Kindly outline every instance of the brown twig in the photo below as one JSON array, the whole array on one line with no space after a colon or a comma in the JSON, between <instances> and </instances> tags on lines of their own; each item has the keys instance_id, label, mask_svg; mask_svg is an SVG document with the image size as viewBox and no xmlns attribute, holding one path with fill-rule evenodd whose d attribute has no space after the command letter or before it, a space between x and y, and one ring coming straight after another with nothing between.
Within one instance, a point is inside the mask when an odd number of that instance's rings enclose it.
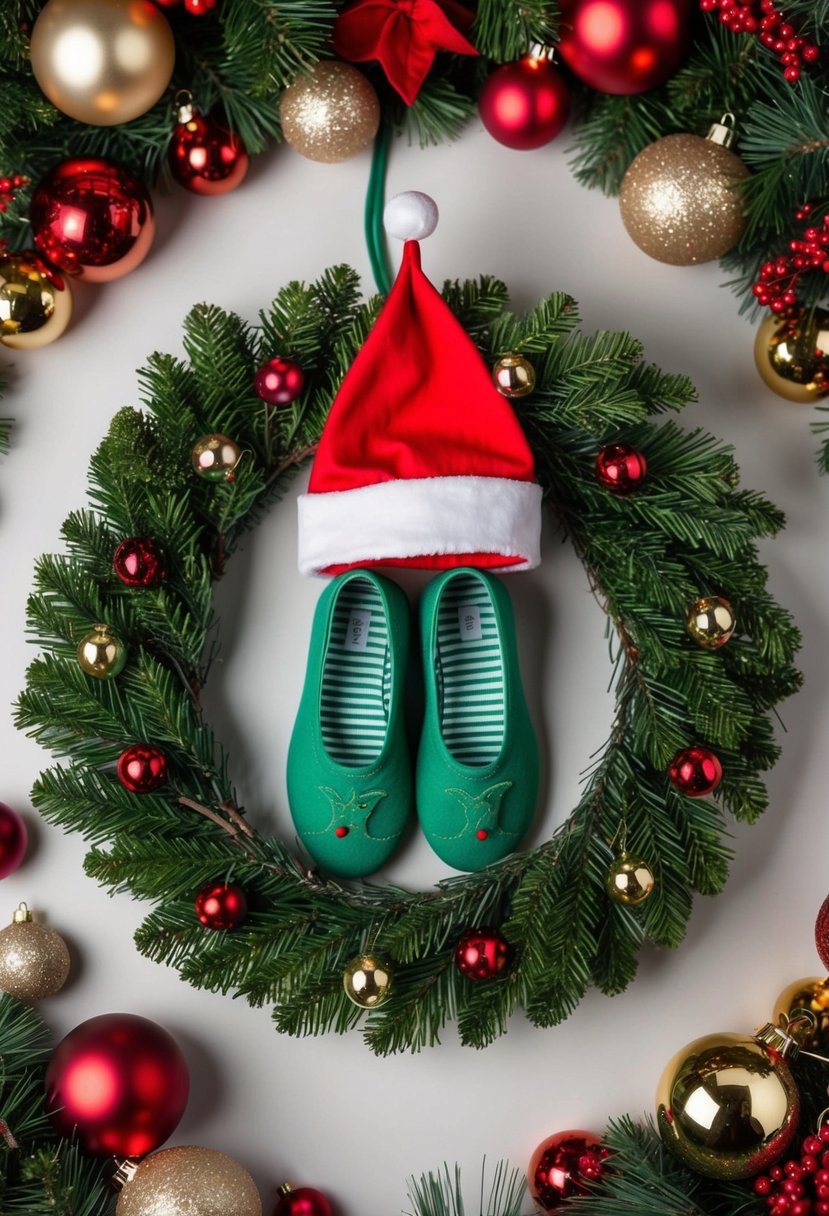
<instances>
[{"instance_id":1,"label":"brown twig","mask_svg":"<svg viewBox=\"0 0 829 1216\"><path fill-rule=\"evenodd\" d=\"M257 860L256 854L246 842L240 838L240 829L237 821L242 819L237 811L234 822L230 823L218 813L186 796L180 795L178 799L179 804L188 807L212 821L228 834L234 843L242 849L249 860L253 861ZM245 833L249 836L253 836L252 830L244 823ZM227 804L221 804L223 809L227 810Z\"/></svg>"},{"instance_id":2,"label":"brown twig","mask_svg":"<svg viewBox=\"0 0 829 1216\"><path fill-rule=\"evenodd\" d=\"M265 483L267 485L271 484L290 468L301 463L315 453L318 445L317 441L314 441L290 453L274 468L268 476Z\"/></svg>"}]
</instances>

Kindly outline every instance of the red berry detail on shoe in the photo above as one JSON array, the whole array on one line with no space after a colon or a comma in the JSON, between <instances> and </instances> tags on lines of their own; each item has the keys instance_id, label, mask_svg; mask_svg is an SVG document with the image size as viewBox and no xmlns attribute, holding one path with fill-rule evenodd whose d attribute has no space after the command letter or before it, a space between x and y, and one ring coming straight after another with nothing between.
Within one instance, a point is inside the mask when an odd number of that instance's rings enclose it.
<instances>
[{"instance_id":1,"label":"red berry detail on shoe","mask_svg":"<svg viewBox=\"0 0 829 1216\"><path fill-rule=\"evenodd\" d=\"M338 838L342 838L346 837L349 833L349 829L344 826L340 826L335 829L335 834Z\"/></svg>"},{"instance_id":2,"label":"red berry detail on shoe","mask_svg":"<svg viewBox=\"0 0 829 1216\"><path fill-rule=\"evenodd\" d=\"M482 828L477 830L476 835L478 840L484 841L488 839L489 834L487 830Z\"/></svg>"}]
</instances>

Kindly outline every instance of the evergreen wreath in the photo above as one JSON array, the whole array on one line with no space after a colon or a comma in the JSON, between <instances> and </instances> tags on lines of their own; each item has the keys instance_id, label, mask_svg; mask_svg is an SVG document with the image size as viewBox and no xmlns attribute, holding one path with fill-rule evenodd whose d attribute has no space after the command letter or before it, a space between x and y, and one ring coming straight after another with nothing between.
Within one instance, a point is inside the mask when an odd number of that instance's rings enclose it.
<instances>
[{"instance_id":1,"label":"evergreen wreath","mask_svg":"<svg viewBox=\"0 0 829 1216\"><path fill-rule=\"evenodd\" d=\"M591 984L612 995L631 983L643 940L674 947L683 937L694 891L714 895L725 883L729 858L725 813L753 822L768 801L760 775L776 761L772 710L801 683L792 662L800 637L791 617L769 594L754 543L779 531L784 516L759 493L740 488L731 450L700 429L687 432L654 416L681 409L694 395L690 381L643 362L640 344L624 332L581 334L574 300L555 292L521 317L510 312L506 286L492 278L444 284L443 295L490 365L506 352L522 352L536 366L536 391L516 404L533 449L546 504L584 563L591 589L607 614L616 702L611 736L591 762L579 804L546 843L475 873L450 878L425 891L336 882L312 870L281 840L264 837L242 813L230 775L230 760L205 719L199 696L218 652L213 587L238 544L313 452L331 401L380 310L380 297L361 303L357 274L337 265L310 285L291 281L254 326L215 306L198 304L184 322L185 359L154 353L139 376L144 410L121 409L90 465L90 508L73 512L62 527L67 552L41 558L28 610L31 633L43 652L32 664L16 710L17 724L65 761L41 774L31 798L45 818L92 841L85 869L103 884L156 904L135 935L141 953L174 966L190 984L244 995L254 1005L272 1004L277 1029L299 1035L347 1031L364 1016L343 994L343 970L356 955L375 950L393 960L395 995L364 1018L364 1038L379 1055L436 1043L447 1019L456 1018L462 1042L481 1048L506 1030L510 1014L521 1005L532 1023L546 1027L568 1017ZM487 983L469 981L453 962L457 943L465 930L496 928L511 946L507 968ZM666 772L677 751L701 742L715 751L724 769L716 800L680 794ZM113 573L113 552L128 537L152 537L166 554L167 578L156 588L130 589ZM232 933L207 930L196 918L193 899L205 883L237 882L248 895L249 918ZM738 631L718 651L698 646L685 629L687 609L701 596L726 594L737 612ZM647 454L648 479L626 498L611 492L596 477L597 452L622 441ZM637 908L616 902L605 891L608 868L623 848L646 859L657 879L653 894ZM168 783L154 793L132 794L115 776L119 754L140 741L164 750ZM76 647L97 621L106 624L129 656L121 674L92 680L78 664ZM278 354L301 365L306 387L291 405L268 407L253 390L254 371ZM192 449L209 432L232 437L244 453L232 481L206 481L193 472Z\"/></svg>"}]
</instances>

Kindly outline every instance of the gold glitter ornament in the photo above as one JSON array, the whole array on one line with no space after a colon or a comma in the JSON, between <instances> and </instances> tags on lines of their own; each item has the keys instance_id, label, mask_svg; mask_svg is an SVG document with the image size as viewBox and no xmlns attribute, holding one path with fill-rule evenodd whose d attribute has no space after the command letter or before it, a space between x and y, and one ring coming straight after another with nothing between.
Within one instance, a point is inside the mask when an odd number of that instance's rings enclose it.
<instances>
[{"instance_id":1,"label":"gold glitter ornament","mask_svg":"<svg viewBox=\"0 0 829 1216\"><path fill-rule=\"evenodd\" d=\"M344 989L348 998L355 1004L364 1009L372 1009L384 1004L392 994L393 986L393 973L389 960L372 953L367 953L352 959L345 969L343 976Z\"/></svg>"},{"instance_id":2,"label":"gold glitter ornament","mask_svg":"<svg viewBox=\"0 0 829 1216\"><path fill-rule=\"evenodd\" d=\"M699 599L691 605L686 618L686 626L691 636L697 644L707 649L717 649L726 644L734 632L736 620L733 608L729 600L721 596L707 596Z\"/></svg>"},{"instance_id":3,"label":"gold glitter ornament","mask_svg":"<svg viewBox=\"0 0 829 1216\"><path fill-rule=\"evenodd\" d=\"M370 144L377 132L380 120L380 105L373 86L360 71L349 64L337 61L320 61L306 74L300 74L282 94L280 100L280 120L285 140L296 151L307 158L318 162L333 163L345 161L358 153Z\"/></svg>"},{"instance_id":4,"label":"gold glitter ornament","mask_svg":"<svg viewBox=\"0 0 829 1216\"><path fill-rule=\"evenodd\" d=\"M803 1050L823 1052L829 1047L829 977L811 976L794 981L781 992L774 1003L772 1021L778 1025L787 1026L787 1032ZM803 1011L813 1016L798 1018L798 1013Z\"/></svg>"},{"instance_id":5,"label":"gold glitter ornament","mask_svg":"<svg viewBox=\"0 0 829 1216\"><path fill-rule=\"evenodd\" d=\"M21 903L14 914L12 923L0 931L0 990L22 1000L38 1000L56 994L66 982L70 968L69 951L62 937L53 929L43 924L35 922L25 903Z\"/></svg>"},{"instance_id":6,"label":"gold glitter ornament","mask_svg":"<svg viewBox=\"0 0 829 1216\"><path fill-rule=\"evenodd\" d=\"M749 171L729 146L733 138L733 129L722 122L713 124L706 138L692 134L668 135L651 144L636 156L623 177L620 192L621 217L629 235L638 247L656 260L673 265L688 265L715 260L732 248L742 235L745 223L742 195L735 185L749 176Z\"/></svg>"},{"instance_id":7,"label":"gold glitter ornament","mask_svg":"<svg viewBox=\"0 0 829 1216\"><path fill-rule=\"evenodd\" d=\"M767 386L780 396L793 403L812 404L829 394L829 312L816 307L812 310L796 309L785 314L769 316L758 328L754 348L754 357L759 374Z\"/></svg>"},{"instance_id":8,"label":"gold glitter ornament","mask_svg":"<svg viewBox=\"0 0 829 1216\"><path fill-rule=\"evenodd\" d=\"M533 366L523 355L510 353L505 355L498 359L493 368L493 380L498 391L508 399L522 398L528 395L533 391L536 381L536 374Z\"/></svg>"},{"instance_id":9,"label":"gold glitter ornament","mask_svg":"<svg viewBox=\"0 0 829 1216\"><path fill-rule=\"evenodd\" d=\"M628 906L637 906L649 897L655 886L655 877L647 862L624 851L612 864L606 878L606 889L609 896L615 901Z\"/></svg>"},{"instance_id":10,"label":"gold glitter ornament","mask_svg":"<svg viewBox=\"0 0 829 1216\"><path fill-rule=\"evenodd\" d=\"M86 674L101 679L110 679L120 674L126 664L127 654L126 648L117 636L111 633L106 624L96 624L91 632L83 637L79 643L76 651L79 664Z\"/></svg>"},{"instance_id":11,"label":"gold glitter ornament","mask_svg":"<svg viewBox=\"0 0 829 1216\"><path fill-rule=\"evenodd\" d=\"M49 271L37 254L29 251L21 253L6 253L0 256L0 343L15 350L33 349L47 345L62 335L72 315L72 295L68 284L61 276Z\"/></svg>"},{"instance_id":12,"label":"gold glitter ornament","mask_svg":"<svg viewBox=\"0 0 829 1216\"><path fill-rule=\"evenodd\" d=\"M261 1199L252 1177L236 1160L217 1150L195 1146L181 1146L161 1150L142 1160L122 1189L116 1205L116 1216L262 1216Z\"/></svg>"}]
</instances>

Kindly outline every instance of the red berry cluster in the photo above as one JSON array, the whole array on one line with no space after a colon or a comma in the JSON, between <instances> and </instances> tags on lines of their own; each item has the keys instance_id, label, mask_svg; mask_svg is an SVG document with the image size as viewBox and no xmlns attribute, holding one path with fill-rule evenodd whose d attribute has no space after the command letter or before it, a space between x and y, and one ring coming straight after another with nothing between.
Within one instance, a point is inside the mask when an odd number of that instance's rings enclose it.
<instances>
[{"instance_id":1,"label":"red berry cluster","mask_svg":"<svg viewBox=\"0 0 829 1216\"><path fill-rule=\"evenodd\" d=\"M16 191L29 184L29 178L23 175L17 174L10 177L6 176L0 177L0 212L5 212L16 196Z\"/></svg>"},{"instance_id":2,"label":"red berry cluster","mask_svg":"<svg viewBox=\"0 0 829 1216\"><path fill-rule=\"evenodd\" d=\"M754 1181L754 1190L757 1195L764 1197L771 1216L829 1216L829 1125L823 1125L816 1135L806 1137L801 1147L800 1159L791 1159L780 1165L776 1165L766 1174L757 1176Z\"/></svg>"},{"instance_id":3,"label":"red berry cluster","mask_svg":"<svg viewBox=\"0 0 829 1216\"><path fill-rule=\"evenodd\" d=\"M781 254L763 263L760 270L760 279L752 286L753 293L761 305L768 306L774 313L782 313L797 303L796 291L800 275L804 272L817 269L829 274L829 215L823 217L821 227L813 225L805 229L802 239L792 239L789 244L789 253ZM812 209L811 204L806 203L795 214L795 218L800 221L807 219Z\"/></svg>"},{"instance_id":4,"label":"red berry cluster","mask_svg":"<svg viewBox=\"0 0 829 1216\"><path fill-rule=\"evenodd\" d=\"M779 56L784 69L784 78L793 84L799 79L802 63L814 63L819 57L819 48L803 36L796 34L793 26L775 6L774 0L700 0L700 8L706 12L719 12L719 19L731 32L757 34L761 43Z\"/></svg>"},{"instance_id":5,"label":"red berry cluster","mask_svg":"<svg viewBox=\"0 0 829 1216\"><path fill-rule=\"evenodd\" d=\"M190 15L201 16L215 9L218 0L183 0L183 6ZM182 0L154 0L160 7L171 8L179 4Z\"/></svg>"}]
</instances>

